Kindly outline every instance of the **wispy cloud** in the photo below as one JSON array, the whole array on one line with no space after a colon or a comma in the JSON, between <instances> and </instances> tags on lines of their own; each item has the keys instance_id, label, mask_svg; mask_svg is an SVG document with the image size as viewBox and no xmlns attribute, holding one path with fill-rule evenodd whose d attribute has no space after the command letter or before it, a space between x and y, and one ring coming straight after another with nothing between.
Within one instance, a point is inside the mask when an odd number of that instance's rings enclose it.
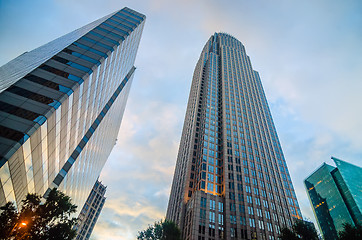
<instances>
[{"instance_id":1,"label":"wispy cloud","mask_svg":"<svg viewBox=\"0 0 362 240\"><path fill-rule=\"evenodd\" d=\"M127 239L129 235L134 237L138 232L154 222L159 220L165 216L165 210L169 195L170 187L174 170L175 158L177 151L184 112L175 104L160 102L143 102L139 98L130 99L129 105L127 107L116 147L113 152L102 173L101 178L105 183L111 183L108 188L107 193L108 198L105 205L102 216L108 216L99 220L100 224L95 231L100 234L93 237L102 236L96 239L103 239L107 229L116 228L112 234L117 234L118 238L113 237L108 234L109 239ZM117 230L119 225L123 226L123 231Z\"/></svg>"}]
</instances>

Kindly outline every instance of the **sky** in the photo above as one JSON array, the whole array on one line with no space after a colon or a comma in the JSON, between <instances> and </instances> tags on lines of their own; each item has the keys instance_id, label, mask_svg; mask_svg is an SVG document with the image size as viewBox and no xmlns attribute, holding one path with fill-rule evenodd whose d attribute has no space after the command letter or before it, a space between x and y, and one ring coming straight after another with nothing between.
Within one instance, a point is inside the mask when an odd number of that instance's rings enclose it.
<instances>
[{"instance_id":1,"label":"sky","mask_svg":"<svg viewBox=\"0 0 362 240\"><path fill-rule=\"evenodd\" d=\"M23 53L33 49L101 17L127 6L147 16L145 25L135 64L137 68L117 142L99 178L107 187L107 199L91 239L129 240L135 238L137 232L165 216L194 67L205 43L214 32L227 32L243 42L254 69L259 72L289 169L303 216L315 222L303 183L304 179L324 162L334 165L330 157L334 156L362 167L362 2L349 0L342 1L332 0L305 1L283 0L270 1L228 0L156 0L152 1L142 0L117 1L113 0L52 0L12 1L0 0L0 66Z\"/></svg>"}]
</instances>

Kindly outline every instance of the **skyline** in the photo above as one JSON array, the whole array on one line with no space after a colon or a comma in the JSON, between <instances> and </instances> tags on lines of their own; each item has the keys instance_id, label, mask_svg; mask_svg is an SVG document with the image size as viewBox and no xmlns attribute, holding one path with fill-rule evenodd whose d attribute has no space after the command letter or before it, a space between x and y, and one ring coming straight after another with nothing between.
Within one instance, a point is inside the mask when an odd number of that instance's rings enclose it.
<instances>
[{"instance_id":1,"label":"skyline","mask_svg":"<svg viewBox=\"0 0 362 240\"><path fill-rule=\"evenodd\" d=\"M136 233L165 215L176 158L193 70L203 45L212 33L222 31L232 34L244 44L252 60L253 68L260 73L271 110L303 215L314 219L302 181L324 161L329 162L332 155L357 165L361 166L362 135L358 131L362 116L359 105L362 99L360 94L362 70L357 68L362 64L362 48L359 43L362 39L361 3L351 1L339 4L325 1L319 3L281 2L275 5L264 1L264 7L255 3L220 4L216 1L201 1L196 3L176 1L172 3L165 1L142 2L124 1L118 5L114 0L96 7L81 1L72 4L73 8L69 8L69 1L43 3L22 1L15 4L0 2L0 33L3 37L0 41L1 55L0 66L21 54L69 32L89 22L126 6L146 15L147 19L135 64L137 69L117 142L100 178L108 187L107 200L93 234L95 240L97 233L106 234L106 227L121 237L108 236L108 239L133 239ZM133 205L124 205L129 199L133 201ZM134 166L132 162L138 162L140 166ZM184 19L185 11L189 17ZM300 166L306 167L301 172Z\"/></svg>"}]
</instances>

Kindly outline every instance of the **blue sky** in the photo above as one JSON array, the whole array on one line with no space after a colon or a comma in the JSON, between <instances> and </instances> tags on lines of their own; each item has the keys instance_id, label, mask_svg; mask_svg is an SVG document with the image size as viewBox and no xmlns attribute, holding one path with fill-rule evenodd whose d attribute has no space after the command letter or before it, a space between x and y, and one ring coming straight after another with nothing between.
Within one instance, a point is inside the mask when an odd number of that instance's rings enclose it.
<instances>
[{"instance_id":1,"label":"blue sky","mask_svg":"<svg viewBox=\"0 0 362 240\"><path fill-rule=\"evenodd\" d=\"M103 183L108 186L106 203L93 233L92 239L134 239L137 232L165 215L193 71L204 44L214 32L226 32L238 38L245 46L254 69L259 71L301 208L303 216L314 219L302 181L324 162L332 164L331 155L362 166L362 78L362 2L347 0L292 1L288 0L267 1L167 0L142 0L124 1L106 0L10 1L0 0L0 66L24 52L35 48L105 15L127 6L146 15L147 19L136 61L137 69L117 142L101 176Z\"/></svg>"}]
</instances>

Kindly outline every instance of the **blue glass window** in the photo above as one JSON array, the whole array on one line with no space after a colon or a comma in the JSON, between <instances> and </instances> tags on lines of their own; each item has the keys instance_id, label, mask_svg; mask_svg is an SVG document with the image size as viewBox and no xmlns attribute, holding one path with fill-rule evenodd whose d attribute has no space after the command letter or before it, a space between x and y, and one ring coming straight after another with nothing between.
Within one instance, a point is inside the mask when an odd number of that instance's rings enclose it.
<instances>
[{"instance_id":1,"label":"blue glass window","mask_svg":"<svg viewBox=\"0 0 362 240\"><path fill-rule=\"evenodd\" d=\"M85 55L83 55L77 52L73 51L69 49L67 49L63 50L63 51L69 54L73 55L89 62L97 64L99 66L101 63L99 61Z\"/></svg>"},{"instance_id":2,"label":"blue glass window","mask_svg":"<svg viewBox=\"0 0 362 240\"><path fill-rule=\"evenodd\" d=\"M113 44L118 45L119 45L119 42L116 41L112 39L97 33L93 31L89 32L89 34L91 34L103 39Z\"/></svg>"},{"instance_id":3,"label":"blue glass window","mask_svg":"<svg viewBox=\"0 0 362 240\"><path fill-rule=\"evenodd\" d=\"M54 60L62 63L75 68L82 71L86 72L90 74L93 72L92 69L89 68L81 65L77 63L71 61L58 56L54 56L52 59Z\"/></svg>"},{"instance_id":4,"label":"blue glass window","mask_svg":"<svg viewBox=\"0 0 362 240\"><path fill-rule=\"evenodd\" d=\"M113 29L122 34L121 36L122 36L122 40L124 40L124 37L123 36L129 35L128 34L127 32L123 30L118 28L106 23L105 21L103 24L103 25L108 26L108 27Z\"/></svg>"},{"instance_id":5,"label":"blue glass window","mask_svg":"<svg viewBox=\"0 0 362 240\"><path fill-rule=\"evenodd\" d=\"M69 73L55 68L44 64L39 67L40 68L47 71L55 74L62 77L78 82L80 84L84 82L85 81L81 78L77 76L73 75Z\"/></svg>"},{"instance_id":6,"label":"blue glass window","mask_svg":"<svg viewBox=\"0 0 362 240\"><path fill-rule=\"evenodd\" d=\"M108 55L104 53L94 49L90 47L89 47L77 42L72 43L74 44L74 45L89 51L101 56L105 58L109 57L108 56Z\"/></svg>"},{"instance_id":7,"label":"blue glass window","mask_svg":"<svg viewBox=\"0 0 362 240\"><path fill-rule=\"evenodd\" d=\"M102 47L111 51L115 50L113 48L113 47L107 45L92 39L85 36L84 36L80 39L83 39L90 42Z\"/></svg>"},{"instance_id":8,"label":"blue glass window","mask_svg":"<svg viewBox=\"0 0 362 240\"><path fill-rule=\"evenodd\" d=\"M124 39L123 37L117 34L106 29L101 27L102 25L102 24L95 29L97 29L102 31L110 35L111 35L117 39Z\"/></svg>"}]
</instances>

